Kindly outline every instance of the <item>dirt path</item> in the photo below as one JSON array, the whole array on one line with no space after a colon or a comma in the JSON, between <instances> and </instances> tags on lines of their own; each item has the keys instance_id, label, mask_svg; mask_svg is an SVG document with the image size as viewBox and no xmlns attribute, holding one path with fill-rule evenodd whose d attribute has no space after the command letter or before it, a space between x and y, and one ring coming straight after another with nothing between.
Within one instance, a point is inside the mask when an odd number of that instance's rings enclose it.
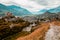
<instances>
[{"instance_id":1,"label":"dirt path","mask_svg":"<svg viewBox=\"0 0 60 40\"><path fill-rule=\"evenodd\" d=\"M39 25L38 24L39 28L35 30L35 31L28 35L24 37L20 37L15 40L40 40L38 39L43 40L43 37L45 33L49 28L50 24L49 26L49 23L41 23L43 24Z\"/></svg>"}]
</instances>

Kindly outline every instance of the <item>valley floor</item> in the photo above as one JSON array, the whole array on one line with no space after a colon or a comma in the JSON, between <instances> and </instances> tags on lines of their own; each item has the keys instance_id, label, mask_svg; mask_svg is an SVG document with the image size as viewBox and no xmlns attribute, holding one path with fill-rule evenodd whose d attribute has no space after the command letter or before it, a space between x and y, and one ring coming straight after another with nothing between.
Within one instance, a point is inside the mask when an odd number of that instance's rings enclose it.
<instances>
[{"instance_id":1,"label":"valley floor","mask_svg":"<svg viewBox=\"0 0 60 40\"><path fill-rule=\"evenodd\" d=\"M54 21L50 22L45 22L41 23L35 27L40 27L38 28L31 33L29 32L21 32L12 36L9 37L5 40L45 40L45 35L48 30L49 30L50 26L50 24L60 26L60 21Z\"/></svg>"},{"instance_id":2,"label":"valley floor","mask_svg":"<svg viewBox=\"0 0 60 40\"><path fill-rule=\"evenodd\" d=\"M16 40L45 40L45 33L47 32L51 25L49 24L60 26L60 21L53 21L53 22L41 23L39 26L38 24L39 28L35 30L35 31L30 34L26 36L17 38Z\"/></svg>"}]
</instances>

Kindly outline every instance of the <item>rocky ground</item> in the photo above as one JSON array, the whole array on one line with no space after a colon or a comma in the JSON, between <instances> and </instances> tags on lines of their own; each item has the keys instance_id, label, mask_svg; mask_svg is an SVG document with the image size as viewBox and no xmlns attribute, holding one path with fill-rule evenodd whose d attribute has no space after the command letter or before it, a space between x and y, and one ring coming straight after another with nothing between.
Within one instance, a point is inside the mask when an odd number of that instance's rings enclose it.
<instances>
[{"instance_id":1,"label":"rocky ground","mask_svg":"<svg viewBox=\"0 0 60 40\"><path fill-rule=\"evenodd\" d=\"M36 22L29 22L29 21L25 21L25 20L23 20L22 18L19 17L16 18L15 16L12 15L11 13L8 12L7 14L7 16L3 17L0 18L0 40L49 40L46 38L49 37L50 38L49 36L47 36L48 34L50 35L49 32L52 32L48 30L53 29L53 31L52 31L53 33L52 34L56 33L56 32L53 32L55 29L58 29L58 32L59 32L59 28L58 27L60 27L60 19L56 18L55 16L52 19L48 18L47 19L45 18L45 19L41 19L40 21L39 19ZM51 39L54 38L54 36ZM28 29L30 29L28 30ZM55 27L56 27L56 28ZM54 28L55 28L55 29ZM23 30L24 29L24 30ZM58 33L57 33L58 34Z\"/></svg>"},{"instance_id":2,"label":"rocky ground","mask_svg":"<svg viewBox=\"0 0 60 40\"><path fill-rule=\"evenodd\" d=\"M56 27L60 26L60 21L51 21L53 22L41 23L39 26L38 24L39 28L35 30L35 31L28 35L23 37L19 37L15 40L45 40L45 36L47 31L49 30L51 25L49 24L56 25L58 26Z\"/></svg>"}]
</instances>

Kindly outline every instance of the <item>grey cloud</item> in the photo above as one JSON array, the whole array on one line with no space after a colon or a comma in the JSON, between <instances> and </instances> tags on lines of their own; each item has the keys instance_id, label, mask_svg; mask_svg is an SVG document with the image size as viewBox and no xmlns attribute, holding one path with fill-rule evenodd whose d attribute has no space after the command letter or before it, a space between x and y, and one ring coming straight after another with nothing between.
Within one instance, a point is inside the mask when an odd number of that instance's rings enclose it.
<instances>
[{"instance_id":1,"label":"grey cloud","mask_svg":"<svg viewBox=\"0 0 60 40\"><path fill-rule=\"evenodd\" d=\"M52 6L57 4L58 6L60 4L60 0L31 0L29 1L34 1L39 4L42 5L47 6L52 5Z\"/></svg>"},{"instance_id":2,"label":"grey cloud","mask_svg":"<svg viewBox=\"0 0 60 40\"><path fill-rule=\"evenodd\" d=\"M48 4L47 0L32 0L30 1L35 1L37 3L41 5L46 5L44 6L48 5Z\"/></svg>"}]
</instances>

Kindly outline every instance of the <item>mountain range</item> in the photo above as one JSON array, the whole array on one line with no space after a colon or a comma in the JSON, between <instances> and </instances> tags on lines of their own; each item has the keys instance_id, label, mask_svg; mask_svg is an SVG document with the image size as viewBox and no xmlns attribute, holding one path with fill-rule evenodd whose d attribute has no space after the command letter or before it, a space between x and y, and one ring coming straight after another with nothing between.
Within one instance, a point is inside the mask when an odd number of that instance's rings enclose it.
<instances>
[{"instance_id":1,"label":"mountain range","mask_svg":"<svg viewBox=\"0 0 60 40\"><path fill-rule=\"evenodd\" d=\"M31 15L35 14L33 15L37 14L40 15L46 13L47 11L51 13L56 13L60 12L60 6L58 6L58 7L47 10L48 9L43 9L39 11L34 14L35 13L32 13L26 9L19 6L13 5L8 6L1 4L0 5L0 15L3 14L7 13L5 12L10 12L14 14L12 15L19 16L24 16Z\"/></svg>"},{"instance_id":2,"label":"mountain range","mask_svg":"<svg viewBox=\"0 0 60 40\"><path fill-rule=\"evenodd\" d=\"M0 4L0 14L5 14L3 13L10 12L14 14L12 15L19 16L31 15L32 13L28 11L28 10L21 7L15 6L17 5L6 6L2 4Z\"/></svg>"},{"instance_id":3,"label":"mountain range","mask_svg":"<svg viewBox=\"0 0 60 40\"><path fill-rule=\"evenodd\" d=\"M48 11L52 13L56 13L60 12L60 6L57 7L49 10Z\"/></svg>"},{"instance_id":4,"label":"mountain range","mask_svg":"<svg viewBox=\"0 0 60 40\"><path fill-rule=\"evenodd\" d=\"M40 19L47 18L54 18L59 16L60 14L60 13L52 13L47 11L43 14L38 15L36 16Z\"/></svg>"},{"instance_id":5,"label":"mountain range","mask_svg":"<svg viewBox=\"0 0 60 40\"><path fill-rule=\"evenodd\" d=\"M37 12L35 12L39 15L33 15L34 14L34 13L32 13L26 9L15 5L6 6L2 4L0 4L0 16L3 16L6 12L10 12L14 14L12 15L19 16L25 16L21 18L23 18L23 19L30 22L34 22L38 20L38 19L47 18L47 17L50 18L57 17L57 16L60 17L60 10L60 6L52 9L46 10L48 9L43 9ZM29 14L34 16L28 16ZM59 16L58 16L58 15L59 15Z\"/></svg>"},{"instance_id":6,"label":"mountain range","mask_svg":"<svg viewBox=\"0 0 60 40\"><path fill-rule=\"evenodd\" d=\"M22 18L25 20L31 22L35 22L40 20L41 22L41 19L47 20L50 19L50 20L55 19L55 18L60 19L60 12L56 13L52 13L47 11L45 13L33 16L26 16Z\"/></svg>"},{"instance_id":7,"label":"mountain range","mask_svg":"<svg viewBox=\"0 0 60 40\"><path fill-rule=\"evenodd\" d=\"M48 9L43 9L37 12L37 13L42 14L48 11L48 12L52 13L56 13L60 12L60 6L58 6L58 7L47 10Z\"/></svg>"}]
</instances>

